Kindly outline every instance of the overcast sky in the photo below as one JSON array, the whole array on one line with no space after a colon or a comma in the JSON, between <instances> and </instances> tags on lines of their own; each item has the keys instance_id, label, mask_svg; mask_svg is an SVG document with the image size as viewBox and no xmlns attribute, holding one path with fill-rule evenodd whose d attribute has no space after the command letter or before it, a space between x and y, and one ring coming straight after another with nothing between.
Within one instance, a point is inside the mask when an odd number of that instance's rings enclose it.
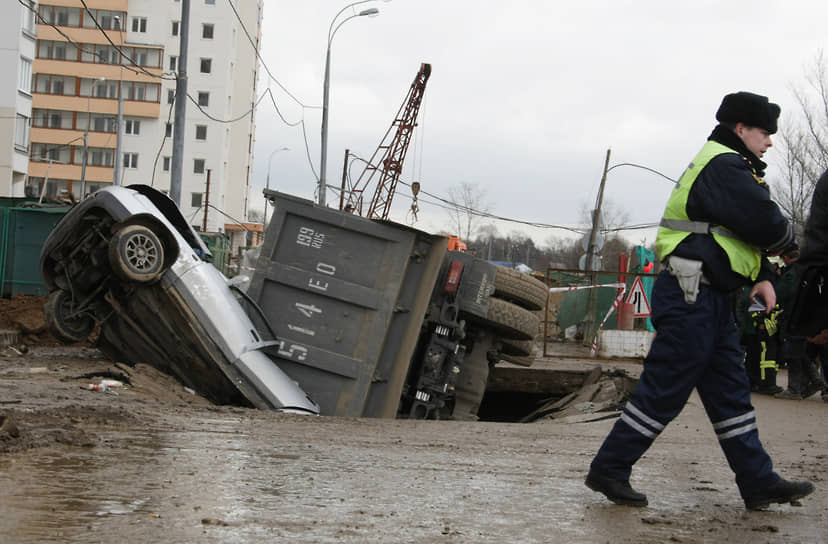
<instances>
[{"instance_id":1,"label":"overcast sky","mask_svg":"<svg viewBox=\"0 0 828 544\"><path fill-rule=\"evenodd\" d=\"M380 0L361 3L354 10L379 8L379 16L353 18L339 28L332 45L327 182L340 185L345 148L366 159L373 154L394 119L422 62L431 63L432 72L403 170L402 182L420 181L423 191L448 199L449 188L465 181L480 188L489 213L518 220L576 227L585 226L584 207L594 207L607 150L611 149L610 165L633 162L677 179L715 125L714 114L724 94L742 89L767 95L782 108L781 124L797 110L790 86L805 84L805 73L827 41L828 2L823 0L683 2L645 0L564 2L540 0L485 1L481 0ZM281 115L292 124L304 119L308 149L301 126L287 126L267 99L257 109L251 200L257 208L270 166L270 188L313 199L320 158L321 104L328 28L337 12L351 2L336 0L265 0L261 57L276 82L262 68L259 92L271 88ZM604 199L629 212L631 224L657 223L673 184L658 175L624 165L609 173ZM448 228L448 214L421 192L418 228L432 232ZM496 222L500 234L522 231L541 244L551 236L576 237L563 229L531 229L509 222ZM391 219L406 223L411 191L399 184ZM764 158L770 165L768 179L778 175L772 164L782 159L772 149ZM653 243L653 230L627 235ZM338 193L327 190L328 205L338 204ZM351 171L355 180L362 171L358 161ZM354 12L349 8L337 21Z\"/></svg>"}]
</instances>

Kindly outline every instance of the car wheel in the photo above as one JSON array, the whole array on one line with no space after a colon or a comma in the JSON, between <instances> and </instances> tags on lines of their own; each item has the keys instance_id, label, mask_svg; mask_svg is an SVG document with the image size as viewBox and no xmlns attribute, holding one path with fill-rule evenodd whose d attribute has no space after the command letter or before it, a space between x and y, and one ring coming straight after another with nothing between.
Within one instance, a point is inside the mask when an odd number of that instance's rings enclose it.
<instances>
[{"instance_id":1,"label":"car wheel","mask_svg":"<svg viewBox=\"0 0 828 544\"><path fill-rule=\"evenodd\" d=\"M45 321L51 333L59 340L65 343L73 343L81 341L87 338L94 328L95 322L89 315L78 313L71 293L64 290L56 290L48 295L44 307Z\"/></svg>"},{"instance_id":2,"label":"car wheel","mask_svg":"<svg viewBox=\"0 0 828 544\"><path fill-rule=\"evenodd\" d=\"M548 288L543 282L529 275L501 266L497 266L494 284L495 286L494 296L512 302L529 310L540 310L545 307L548 294Z\"/></svg>"},{"instance_id":3,"label":"car wheel","mask_svg":"<svg viewBox=\"0 0 828 544\"><path fill-rule=\"evenodd\" d=\"M123 280L145 283L155 280L162 272L164 260L164 248L158 236L150 229L141 225L126 225L115 233L109 243L109 260L114 272Z\"/></svg>"}]
</instances>

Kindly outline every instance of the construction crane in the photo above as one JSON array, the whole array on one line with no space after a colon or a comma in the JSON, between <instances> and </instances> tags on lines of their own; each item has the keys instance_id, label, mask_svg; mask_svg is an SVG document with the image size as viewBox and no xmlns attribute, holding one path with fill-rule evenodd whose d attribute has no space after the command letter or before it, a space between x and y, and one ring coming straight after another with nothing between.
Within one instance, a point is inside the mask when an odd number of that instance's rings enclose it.
<instances>
[{"instance_id":1,"label":"construction crane","mask_svg":"<svg viewBox=\"0 0 828 544\"><path fill-rule=\"evenodd\" d=\"M425 88L431 72L431 64L422 63L405 99L382 141L367 164L364 170L348 194L347 204L342 197L339 208L361 213L362 208L363 194L378 170L379 176L374 193L365 216L376 219L388 219L391 204L402 169L408 147L422 101Z\"/></svg>"}]
</instances>

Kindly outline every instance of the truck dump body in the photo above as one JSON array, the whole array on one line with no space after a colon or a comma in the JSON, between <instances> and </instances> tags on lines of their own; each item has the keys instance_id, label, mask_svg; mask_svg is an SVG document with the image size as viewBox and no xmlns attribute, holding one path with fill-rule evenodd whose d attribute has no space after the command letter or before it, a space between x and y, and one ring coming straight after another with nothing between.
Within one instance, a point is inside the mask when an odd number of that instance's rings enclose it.
<instances>
[{"instance_id":1,"label":"truck dump body","mask_svg":"<svg viewBox=\"0 0 828 544\"><path fill-rule=\"evenodd\" d=\"M321 414L361 417L395 417L413 353L447 249L447 239L397 224L383 223L315 205L308 200L266 190L275 208L247 294L261 309L277 341L269 353L279 359L279 367L300 385L319 406Z\"/></svg>"}]
</instances>

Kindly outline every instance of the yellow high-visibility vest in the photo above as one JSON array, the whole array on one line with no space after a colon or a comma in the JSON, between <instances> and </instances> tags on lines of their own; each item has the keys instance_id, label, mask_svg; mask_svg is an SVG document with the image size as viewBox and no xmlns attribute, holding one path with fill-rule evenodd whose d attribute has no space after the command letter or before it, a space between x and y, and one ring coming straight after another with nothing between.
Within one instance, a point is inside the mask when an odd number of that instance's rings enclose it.
<instances>
[{"instance_id":1,"label":"yellow high-visibility vest","mask_svg":"<svg viewBox=\"0 0 828 544\"><path fill-rule=\"evenodd\" d=\"M692 233L711 234L716 242L727 254L731 268L734 272L755 281L761 267L761 252L759 247L742 241L724 227L703 222L690 220L686 211L687 200L692 187L702 169L716 156L726 153L738 153L732 149L714 141L708 141L703 147L682 175L677 186L673 191L666 205L657 236L655 246L657 256L662 261L673 252L682 240Z\"/></svg>"}]
</instances>

